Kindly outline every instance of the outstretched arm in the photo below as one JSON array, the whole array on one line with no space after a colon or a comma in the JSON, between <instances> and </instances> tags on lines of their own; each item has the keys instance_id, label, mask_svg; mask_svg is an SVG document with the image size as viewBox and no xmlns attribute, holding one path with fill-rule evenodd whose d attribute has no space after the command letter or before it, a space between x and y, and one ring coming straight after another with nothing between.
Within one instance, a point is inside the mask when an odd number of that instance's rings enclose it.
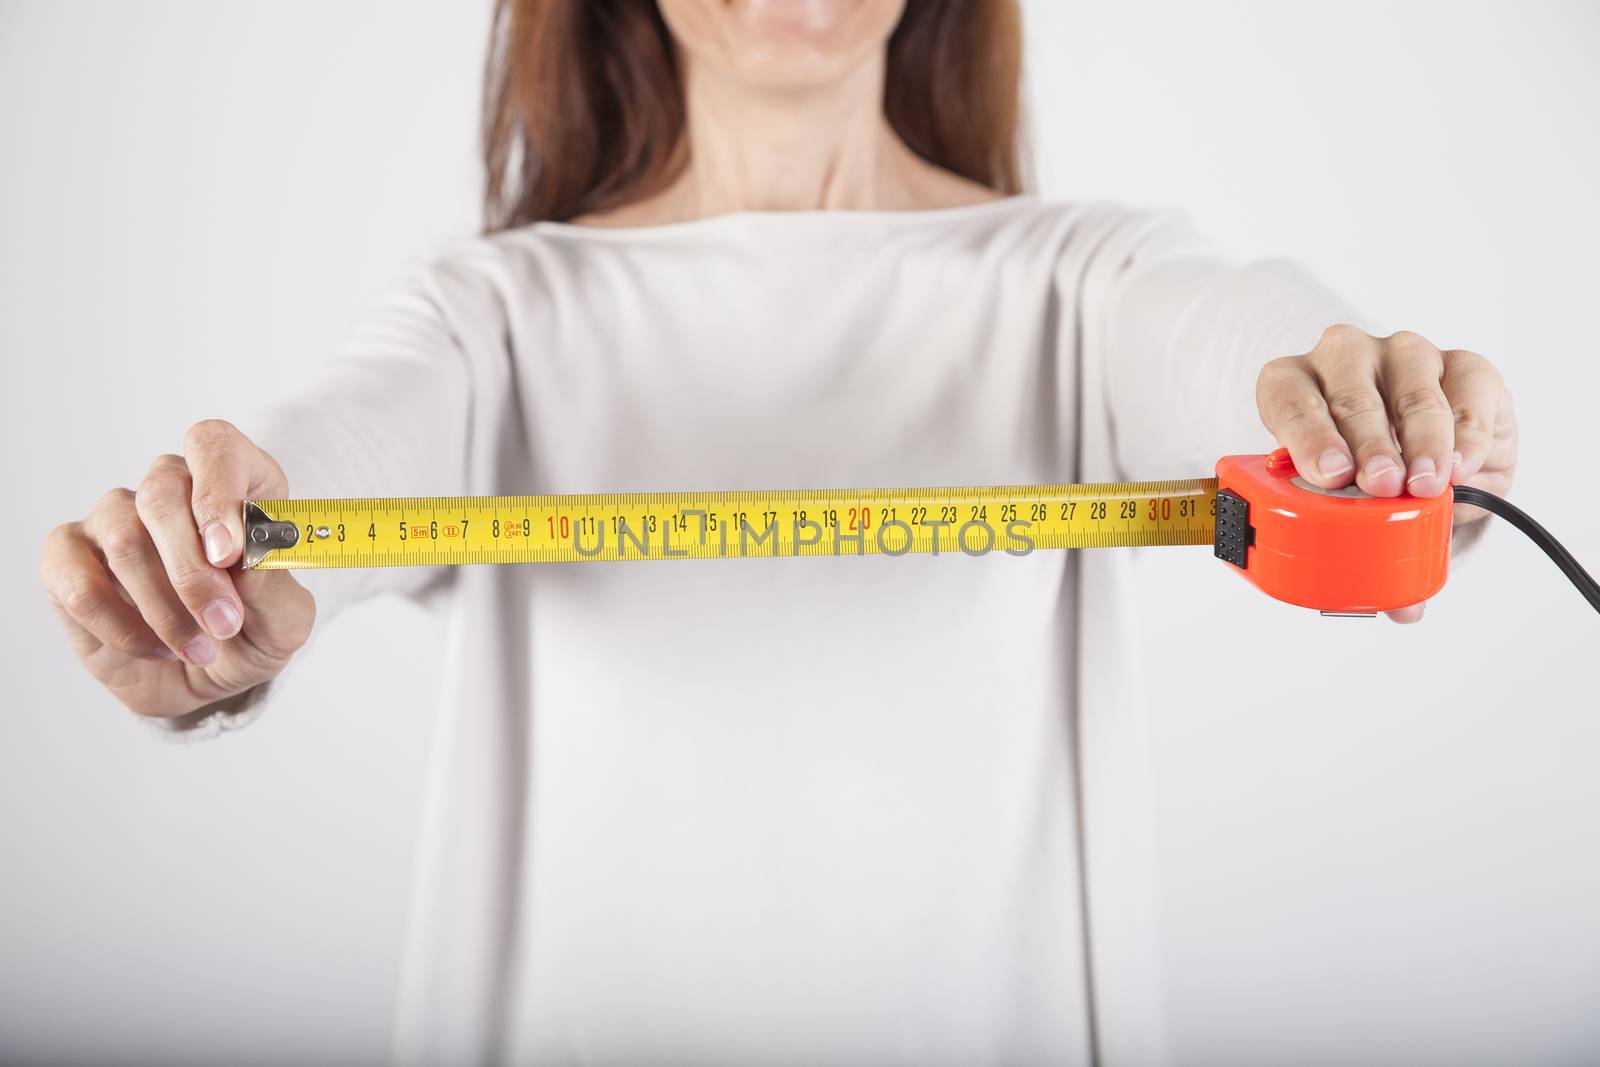
<instances>
[{"instance_id":1,"label":"outstretched arm","mask_svg":"<svg viewBox=\"0 0 1600 1067\"><path fill-rule=\"evenodd\" d=\"M1252 448L1261 433L1256 420L1290 453L1303 477L1328 489L1355 485L1373 496L1434 496L1464 483L1503 495L1511 484L1517 456L1517 428L1509 393L1493 364L1471 351L1440 349L1418 334L1402 331L1381 337L1350 324L1356 315L1305 271L1290 263L1273 260L1236 268L1214 257L1182 225L1153 226L1128 249L1108 307L1106 384L1120 463L1143 472L1167 461L1195 462ZM1478 508L1456 508L1457 528L1484 517ZM1423 608L1419 605L1389 614L1398 621L1416 621Z\"/></svg>"}]
</instances>

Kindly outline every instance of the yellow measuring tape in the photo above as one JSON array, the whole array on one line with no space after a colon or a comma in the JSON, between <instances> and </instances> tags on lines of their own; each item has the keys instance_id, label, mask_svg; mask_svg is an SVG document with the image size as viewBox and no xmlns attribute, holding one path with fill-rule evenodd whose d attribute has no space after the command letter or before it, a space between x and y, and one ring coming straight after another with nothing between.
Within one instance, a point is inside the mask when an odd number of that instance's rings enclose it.
<instances>
[{"instance_id":1,"label":"yellow measuring tape","mask_svg":"<svg viewBox=\"0 0 1600 1067\"><path fill-rule=\"evenodd\" d=\"M1037 549L1212 544L1215 531L1216 479L1150 482L947 488L692 492L470 497L268 500L245 503L246 566L258 569L326 568L792 556L1027 553Z\"/></svg>"}]
</instances>

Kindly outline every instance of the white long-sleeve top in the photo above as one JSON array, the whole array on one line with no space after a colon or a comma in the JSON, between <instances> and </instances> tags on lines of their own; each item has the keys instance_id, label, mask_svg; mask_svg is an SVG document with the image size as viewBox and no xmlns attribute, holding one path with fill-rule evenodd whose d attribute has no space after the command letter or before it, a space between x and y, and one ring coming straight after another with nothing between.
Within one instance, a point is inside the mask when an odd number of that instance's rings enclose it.
<instances>
[{"instance_id":1,"label":"white long-sleeve top","mask_svg":"<svg viewBox=\"0 0 1600 1067\"><path fill-rule=\"evenodd\" d=\"M379 591L419 597L447 614L447 650L398 1022L397 1056L406 1063L966 1064L1160 1064L1169 1058L1160 995L1145 722L1124 587L1134 551L712 561L308 573L322 616ZM248 432L283 464L294 496L370 496L1062 482L1208 475L1218 455L1268 446L1254 413L1253 379L1265 359L1305 351L1347 310L1296 267L1279 261L1234 269L1209 256L1171 216L1021 197L939 211L746 213L633 231L542 224L465 243L397 289L330 365L323 383ZM246 722L263 704L260 691L183 725L209 731Z\"/></svg>"}]
</instances>

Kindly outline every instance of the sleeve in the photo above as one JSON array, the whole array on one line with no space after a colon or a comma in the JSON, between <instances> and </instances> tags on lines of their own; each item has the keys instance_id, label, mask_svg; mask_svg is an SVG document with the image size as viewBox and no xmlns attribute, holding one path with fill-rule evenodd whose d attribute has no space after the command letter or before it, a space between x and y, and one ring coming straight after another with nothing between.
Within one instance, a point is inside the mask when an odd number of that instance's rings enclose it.
<instances>
[{"instance_id":1,"label":"sleeve","mask_svg":"<svg viewBox=\"0 0 1600 1067\"><path fill-rule=\"evenodd\" d=\"M1262 365L1274 357L1308 352L1328 325L1344 322L1378 333L1375 327L1300 267L1277 259L1236 267L1215 256L1181 218L1107 208L1084 214L1082 258L1064 258L1057 291L1076 295L1077 315L1061 317L1062 347L1079 355L1074 375L1060 375L1063 409L1075 411L1075 470L1084 481L1207 477L1222 454L1267 450L1272 443L1255 410L1255 381ZM1166 1025L1161 869L1155 808L1152 717L1143 684L1142 637L1131 595L1136 549L1074 554L1080 619L1074 650L1077 678L1077 742L1084 895L1100 1052L1107 1062L1169 1064L1178 1060Z\"/></svg>"},{"instance_id":2,"label":"sleeve","mask_svg":"<svg viewBox=\"0 0 1600 1067\"><path fill-rule=\"evenodd\" d=\"M451 305L434 269L414 276L379 299L348 340L325 365L315 386L267 412L244 431L280 463L294 497L445 495L460 490L467 469L472 380L467 352L446 308ZM447 574L425 568L374 568L307 572L302 577L317 597L319 618L327 619L352 603L381 592L416 597Z\"/></svg>"},{"instance_id":3,"label":"sleeve","mask_svg":"<svg viewBox=\"0 0 1600 1067\"><path fill-rule=\"evenodd\" d=\"M1254 401L1256 376L1269 359L1311 351L1327 326L1343 322L1371 329L1361 316L1296 263L1272 259L1237 267L1217 257L1181 218L1163 218L1129 248L1111 288L1105 314L1105 402L1111 414L1117 463L1131 477L1162 477L1207 473L1220 455L1270 450L1271 437L1259 420Z\"/></svg>"},{"instance_id":4,"label":"sleeve","mask_svg":"<svg viewBox=\"0 0 1600 1067\"><path fill-rule=\"evenodd\" d=\"M280 463L293 497L447 495L465 483L473 402L473 379L466 345L452 321L451 308L458 303L459 282L445 266L421 269L378 299L344 345L324 365L312 387L241 425L241 429ZM297 576L316 598L319 625L352 603L382 592L422 598L451 581L448 573L426 568L375 568L352 570L309 571ZM143 720L166 736L185 741L214 737L254 721L274 683L270 682L177 718Z\"/></svg>"}]
</instances>

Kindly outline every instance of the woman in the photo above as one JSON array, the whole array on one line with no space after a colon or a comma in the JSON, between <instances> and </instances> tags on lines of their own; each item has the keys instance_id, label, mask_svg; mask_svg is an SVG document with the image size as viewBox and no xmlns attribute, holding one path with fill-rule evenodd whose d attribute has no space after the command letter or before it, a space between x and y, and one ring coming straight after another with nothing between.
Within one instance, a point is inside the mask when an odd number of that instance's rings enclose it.
<instances>
[{"instance_id":1,"label":"woman","mask_svg":"<svg viewBox=\"0 0 1600 1067\"><path fill-rule=\"evenodd\" d=\"M418 1062L1020 1062L1159 1061L1163 1054L1139 828L1137 673L1122 628L1125 554L776 560L327 574L239 573L241 497L1055 482L1204 473L1218 454L1258 447L1251 405L1313 483L1432 497L1457 480L1505 492L1515 460L1515 424L1501 379L1485 360L1402 333L1374 339L1319 285L1282 262L1228 269L1165 216L1018 195L1018 16L1012 4L945 0L500 2L489 63L485 115L488 232L421 271L377 310L317 387L256 428L202 421L135 491L115 490L46 544L44 579L84 665L130 708L178 730L214 731L248 721L313 624L356 598L384 591L424 598L449 614L446 677L400 1015L400 1054Z\"/></svg>"}]
</instances>

